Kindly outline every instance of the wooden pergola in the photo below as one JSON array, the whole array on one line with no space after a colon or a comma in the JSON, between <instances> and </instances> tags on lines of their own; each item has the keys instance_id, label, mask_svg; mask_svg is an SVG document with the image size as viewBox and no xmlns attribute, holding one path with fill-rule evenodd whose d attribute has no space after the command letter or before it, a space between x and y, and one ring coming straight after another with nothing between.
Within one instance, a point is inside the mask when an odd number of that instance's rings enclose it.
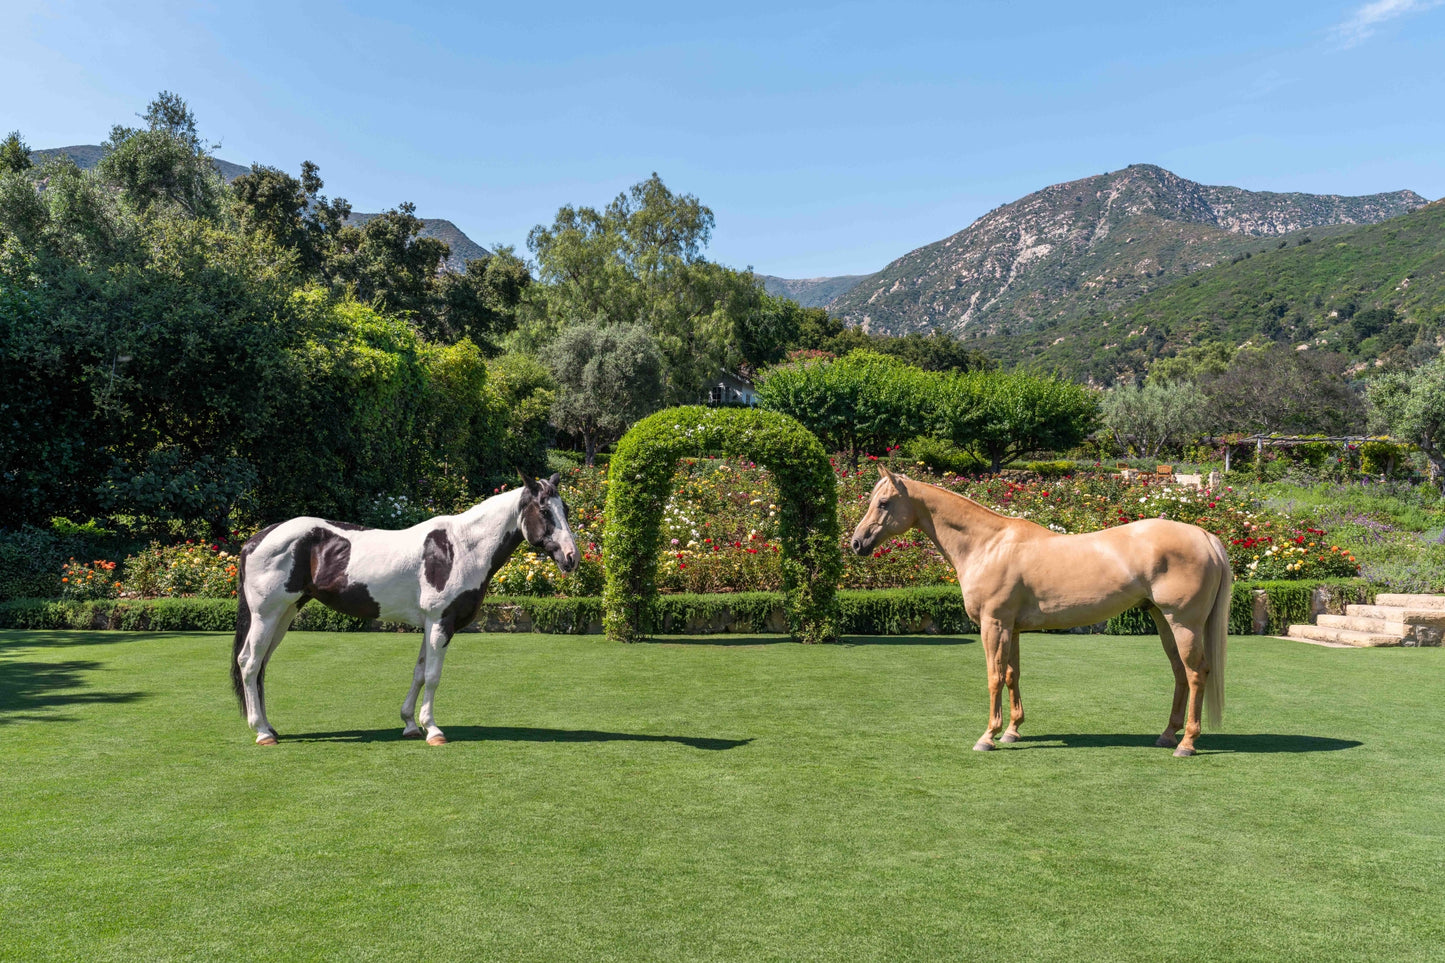
<instances>
[{"instance_id":1,"label":"wooden pergola","mask_svg":"<svg viewBox=\"0 0 1445 963\"><path fill-rule=\"evenodd\" d=\"M1234 439L1223 437L1207 437L1202 439L1204 444L1224 446L1226 474L1231 470L1231 456L1233 447L1250 444L1254 445L1256 462L1261 461L1264 447L1289 447L1307 444L1326 443L1355 444L1370 442L1395 442L1399 441L1386 436L1288 436L1255 434Z\"/></svg>"}]
</instances>

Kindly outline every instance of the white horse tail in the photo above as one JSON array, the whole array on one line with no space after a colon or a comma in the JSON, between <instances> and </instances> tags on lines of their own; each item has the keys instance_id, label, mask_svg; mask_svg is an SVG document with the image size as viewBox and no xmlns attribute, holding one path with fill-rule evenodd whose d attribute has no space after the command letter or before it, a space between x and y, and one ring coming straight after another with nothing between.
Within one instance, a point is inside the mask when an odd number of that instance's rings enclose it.
<instances>
[{"instance_id":1,"label":"white horse tail","mask_svg":"<svg viewBox=\"0 0 1445 963\"><path fill-rule=\"evenodd\" d=\"M1210 729L1221 728L1224 709L1224 690L1227 636L1229 626L1233 576L1227 553L1222 542L1217 536L1210 534L1209 538L1212 550L1221 568L1221 574L1212 610L1205 624L1205 654L1208 671L1205 682L1204 704Z\"/></svg>"}]
</instances>

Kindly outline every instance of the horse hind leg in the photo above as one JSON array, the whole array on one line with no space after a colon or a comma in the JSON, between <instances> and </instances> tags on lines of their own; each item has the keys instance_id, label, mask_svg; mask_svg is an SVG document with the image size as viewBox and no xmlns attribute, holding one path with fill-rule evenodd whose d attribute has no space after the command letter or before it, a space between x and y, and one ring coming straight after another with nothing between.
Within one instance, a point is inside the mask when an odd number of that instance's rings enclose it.
<instances>
[{"instance_id":1,"label":"horse hind leg","mask_svg":"<svg viewBox=\"0 0 1445 963\"><path fill-rule=\"evenodd\" d=\"M1149 612L1156 625L1164 650L1170 662L1175 680L1175 685L1169 719L1165 729L1156 742L1157 747L1174 748L1178 745L1177 733L1185 724L1185 716L1189 687L1184 665L1180 657L1173 630L1163 613L1157 606L1150 606Z\"/></svg>"},{"instance_id":2,"label":"horse hind leg","mask_svg":"<svg viewBox=\"0 0 1445 963\"><path fill-rule=\"evenodd\" d=\"M425 731L418 726L415 718L416 702L425 680L428 645L428 635L424 630L421 634L421 642L410 689L401 709L401 717L404 724L403 738L418 739L425 737Z\"/></svg>"},{"instance_id":3,"label":"horse hind leg","mask_svg":"<svg viewBox=\"0 0 1445 963\"><path fill-rule=\"evenodd\" d=\"M1183 757L1195 755L1195 742L1201 731L1201 718L1204 694L1204 687L1210 668L1205 660L1204 629L1202 621L1198 628L1182 623L1176 616L1166 616L1174 636L1177 650L1177 658L1181 660L1188 687L1188 703L1184 729L1184 735L1173 755Z\"/></svg>"},{"instance_id":4,"label":"horse hind leg","mask_svg":"<svg viewBox=\"0 0 1445 963\"><path fill-rule=\"evenodd\" d=\"M263 604L254 608L246 638L237 656L248 725L257 733L256 743L260 745L276 745L276 734L267 720L261 679L263 670L279 630L284 633L285 616L293 608L289 604L283 607Z\"/></svg>"},{"instance_id":5,"label":"horse hind leg","mask_svg":"<svg viewBox=\"0 0 1445 963\"><path fill-rule=\"evenodd\" d=\"M264 706L265 702L265 675L269 663L294 620L301 607L307 600L303 597L290 605L283 611L271 630L264 644L264 652L261 656L261 664L256 679L256 687L262 718L269 730L270 740L259 744L274 745L280 734L265 720Z\"/></svg>"},{"instance_id":6,"label":"horse hind leg","mask_svg":"<svg viewBox=\"0 0 1445 963\"><path fill-rule=\"evenodd\" d=\"M1019 683L1020 673L1020 650L1019 641L1015 633L1008 633L1008 652L1005 660L1004 681L1009 691L1010 703L1010 725L999 738L999 743L1010 744L1017 742L1019 738L1019 727L1025 719Z\"/></svg>"}]
</instances>

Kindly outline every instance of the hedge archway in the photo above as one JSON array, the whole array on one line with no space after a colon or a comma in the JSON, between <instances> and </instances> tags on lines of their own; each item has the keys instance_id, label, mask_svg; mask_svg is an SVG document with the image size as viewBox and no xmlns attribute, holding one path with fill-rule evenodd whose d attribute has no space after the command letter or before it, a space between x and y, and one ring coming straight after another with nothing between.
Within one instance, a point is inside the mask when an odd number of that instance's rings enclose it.
<instances>
[{"instance_id":1,"label":"hedge archway","mask_svg":"<svg viewBox=\"0 0 1445 963\"><path fill-rule=\"evenodd\" d=\"M779 530L788 630L800 642L831 642L837 635L835 592L841 570L835 477L827 455L817 438L793 418L774 412L755 409L718 409L690 405L661 411L639 422L620 440L610 461L603 549L605 563L604 624L609 638L631 642L649 633L648 610L656 592L656 572L662 514L670 493L671 479L679 458L712 454L748 458L774 473L779 492Z\"/></svg>"}]
</instances>

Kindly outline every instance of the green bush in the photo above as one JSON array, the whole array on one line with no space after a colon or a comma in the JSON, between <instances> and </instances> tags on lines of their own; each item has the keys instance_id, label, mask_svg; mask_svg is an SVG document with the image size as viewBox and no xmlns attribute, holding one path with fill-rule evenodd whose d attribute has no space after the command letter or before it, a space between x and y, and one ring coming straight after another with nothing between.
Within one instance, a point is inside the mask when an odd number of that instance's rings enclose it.
<instances>
[{"instance_id":1,"label":"green bush","mask_svg":"<svg viewBox=\"0 0 1445 963\"><path fill-rule=\"evenodd\" d=\"M825 642L837 637L835 593L842 566L836 498L836 480L826 452L812 434L787 415L753 409L715 409L695 406L664 410L637 423L618 444L611 462L603 547L606 582L604 590L605 624L609 637L630 642L652 630L648 616L656 591L656 572L662 512L668 500L675 463L684 456L722 452L732 457L749 457L773 472L780 495L778 525L788 626L792 636L804 642Z\"/></svg>"}]
</instances>

